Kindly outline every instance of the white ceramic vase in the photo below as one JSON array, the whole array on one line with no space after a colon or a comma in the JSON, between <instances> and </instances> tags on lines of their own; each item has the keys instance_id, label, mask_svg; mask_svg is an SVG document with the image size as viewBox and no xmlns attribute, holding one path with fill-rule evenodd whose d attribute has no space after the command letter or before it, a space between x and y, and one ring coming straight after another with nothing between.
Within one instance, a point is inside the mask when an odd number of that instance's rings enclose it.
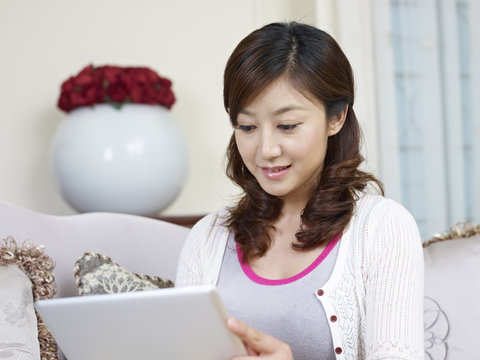
<instances>
[{"instance_id":1,"label":"white ceramic vase","mask_svg":"<svg viewBox=\"0 0 480 360\"><path fill-rule=\"evenodd\" d=\"M181 129L167 108L157 105L127 104L118 109L108 104L100 104L92 107L81 107L70 112L57 129L52 143L53 168L62 196L72 207L81 212L108 211L150 216L155 215L172 203L180 192L186 180L188 164L187 147Z\"/></svg>"}]
</instances>

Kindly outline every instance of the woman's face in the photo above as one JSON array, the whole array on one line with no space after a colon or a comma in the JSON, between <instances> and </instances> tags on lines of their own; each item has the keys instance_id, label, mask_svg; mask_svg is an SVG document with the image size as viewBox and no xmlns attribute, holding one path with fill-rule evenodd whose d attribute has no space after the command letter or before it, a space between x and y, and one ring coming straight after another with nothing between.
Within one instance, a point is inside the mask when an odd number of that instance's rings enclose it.
<instances>
[{"instance_id":1,"label":"woman's face","mask_svg":"<svg viewBox=\"0 0 480 360\"><path fill-rule=\"evenodd\" d=\"M323 104L319 102L313 102L294 89L285 79L281 78L272 83L249 104L238 113L235 131L235 138L238 149L245 165L266 192L287 201L306 203L313 193L316 187L319 175L323 169L328 137L337 133L342 127L346 112L338 117L328 121Z\"/></svg>"}]
</instances>

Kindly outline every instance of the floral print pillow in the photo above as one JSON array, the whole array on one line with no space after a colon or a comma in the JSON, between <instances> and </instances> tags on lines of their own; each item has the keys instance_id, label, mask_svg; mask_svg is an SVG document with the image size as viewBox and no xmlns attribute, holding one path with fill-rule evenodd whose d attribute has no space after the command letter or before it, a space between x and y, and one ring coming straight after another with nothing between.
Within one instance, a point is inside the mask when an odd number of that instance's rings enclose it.
<instances>
[{"instance_id":1,"label":"floral print pillow","mask_svg":"<svg viewBox=\"0 0 480 360\"><path fill-rule=\"evenodd\" d=\"M53 272L54 262L49 256L45 254L42 246L36 246L28 244L19 245L13 236L0 240L0 359L5 360L36 360L43 359L58 360L58 347L53 337L43 321L34 308L34 301L51 298L55 295L56 289Z\"/></svg>"},{"instance_id":2,"label":"floral print pillow","mask_svg":"<svg viewBox=\"0 0 480 360\"><path fill-rule=\"evenodd\" d=\"M16 266L0 266L0 359L9 360L21 360L40 359L40 348L37 333L37 321L33 304L33 296L31 288L31 283L27 276Z\"/></svg>"},{"instance_id":3,"label":"floral print pillow","mask_svg":"<svg viewBox=\"0 0 480 360\"><path fill-rule=\"evenodd\" d=\"M125 269L119 265L110 258L101 254L89 252L83 255L75 262L74 273L78 289L80 295L107 294L138 291L145 290L151 290L161 288L174 287L173 281L154 276L144 275L137 274Z\"/></svg>"}]
</instances>

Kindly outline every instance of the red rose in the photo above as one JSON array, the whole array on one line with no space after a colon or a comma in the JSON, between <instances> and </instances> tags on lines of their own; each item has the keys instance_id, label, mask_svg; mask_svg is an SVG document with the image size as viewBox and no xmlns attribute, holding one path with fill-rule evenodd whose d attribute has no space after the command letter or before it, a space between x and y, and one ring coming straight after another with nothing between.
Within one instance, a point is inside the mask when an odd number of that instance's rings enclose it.
<instances>
[{"instance_id":1,"label":"red rose","mask_svg":"<svg viewBox=\"0 0 480 360\"><path fill-rule=\"evenodd\" d=\"M118 67L114 66L104 66L106 67L99 68L98 71L99 75L101 74L103 80L105 80L110 84L116 83L122 74L122 69Z\"/></svg>"},{"instance_id":2,"label":"red rose","mask_svg":"<svg viewBox=\"0 0 480 360\"><path fill-rule=\"evenodd\" d=\"M111 101L118 103L122 103L126 101L129 94L129 92L124 83L115 83L114 84L109 86L106 92L106 95L108 95Z\"/></svg>"},{"instance_id":3,"label":"red rose","mask_svg":"<svg viewBox=\"0 0 480 360\"><path fill-rule=\"evenodd\" d=\"M165 78L160 77L155 71L145 67L121 67L108 65L97 67L90 65L82 69L78 75L71 77L64 82L61 87L61 93L57 104L59 108L67 112L81 106L90 106L101 103L125 103L129 102L147 104L158 104L170 108L175 101L175 97L171 89L171 81Z\"/></svg>"},{"instance_id":4,"label":"red rose","mask_svg":"<svg viewBox=\"0 0 480 360\"><path fill-rule=\"evenodd\" d=\"M79 74L75 79L75 84L79 86L86 86L91 85L94 81L94 76L90 73L82 73L84 74Z\"/></svg>"},{"instance_id":5,"label":"red rose","mask_svg":"<svg viewBox=\"0 0 480 360\"><path fill-rule=\"evenodd\" d=\"M71 77L63 83L61 87L62 92L66 92L71 91L74 89L74 79L75 78Z\"/></svg>"},{"instance_id":6,"label":"red rose","mask_svg":"<svg viewBox=\"0 0 480 360\"><path fill-rule=\"evenodd\" d=\"M58 101L57 105L60 109L65 111L68 112L70 111L72 107L69 96L67 93L62 93L59 98Z\"/></svg>"}]
</instances>

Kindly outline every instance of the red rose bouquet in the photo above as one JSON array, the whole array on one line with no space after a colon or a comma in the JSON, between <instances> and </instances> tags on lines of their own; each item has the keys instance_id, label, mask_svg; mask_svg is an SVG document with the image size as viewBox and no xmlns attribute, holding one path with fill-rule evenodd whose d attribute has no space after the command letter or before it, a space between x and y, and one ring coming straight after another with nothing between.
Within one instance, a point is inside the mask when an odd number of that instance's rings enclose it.
<instances>
[{"instance_id":1,"label":"red rose bouquet","mask_svg":"<svg viewBox=\"0 0 480 360\"><path fill-rule=\"evenodd\" d=\"M71 77L64 82L61 87L61 92L58 102L58 107L65 112L69 112L77 107L86 106L92 106L95 104L107 103L119 108L124 104L129 103L135 103L155 105L162 105L170 109L175 102L175 98L171 88L171 81L165 78L160 77L155 71L145 67L133 67L103 66L96 67L90 65L81 70L78 75Z\"/></svg>"}]
</instances>

